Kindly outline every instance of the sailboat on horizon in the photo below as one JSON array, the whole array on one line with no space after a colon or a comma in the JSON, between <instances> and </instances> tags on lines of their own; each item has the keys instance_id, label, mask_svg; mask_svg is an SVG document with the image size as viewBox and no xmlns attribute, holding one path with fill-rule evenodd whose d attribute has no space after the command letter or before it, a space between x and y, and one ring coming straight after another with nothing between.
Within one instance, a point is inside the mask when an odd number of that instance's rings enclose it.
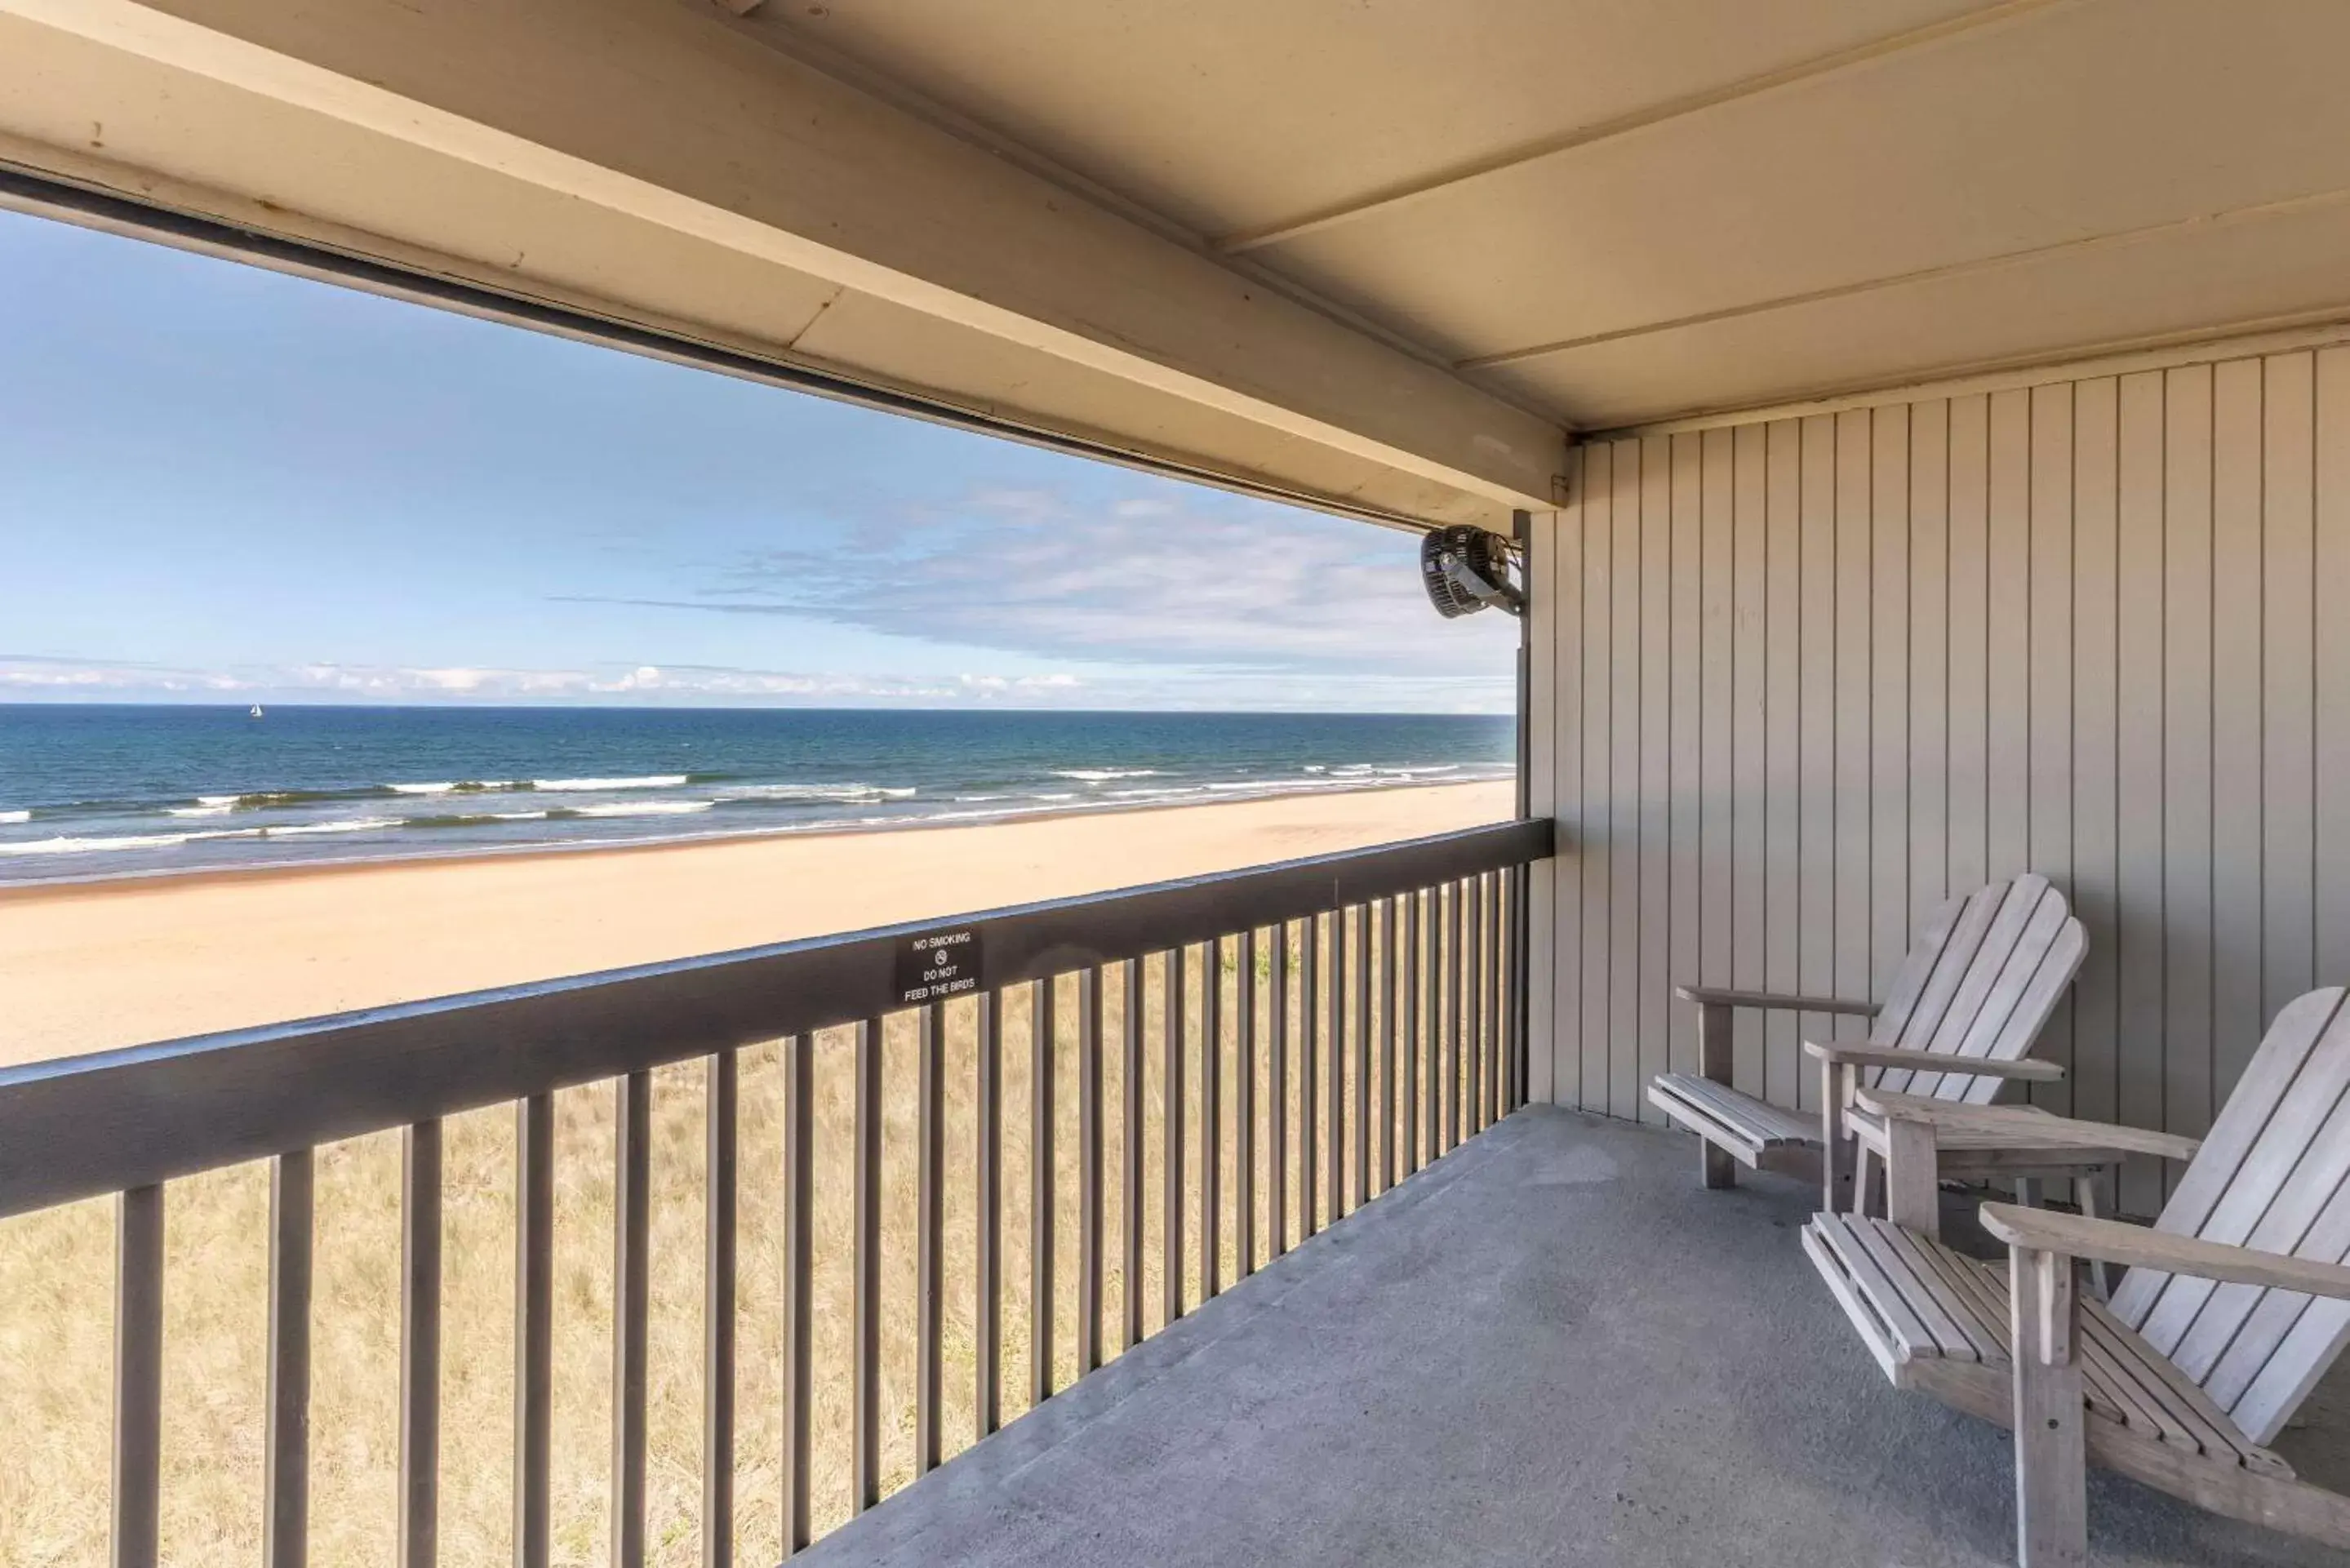
<instances>
[{"instance_id":1,"label":"sailboat on horizon","mask_svg":"<svg viewBox=\"0 0 2350 1568\"><path fill-rule=\"evenodd\" d=\"M265 716L264 710L260 704L255 703L249 709L248 718L252 720L262 720Z\"/></svg>"}]
</instances>

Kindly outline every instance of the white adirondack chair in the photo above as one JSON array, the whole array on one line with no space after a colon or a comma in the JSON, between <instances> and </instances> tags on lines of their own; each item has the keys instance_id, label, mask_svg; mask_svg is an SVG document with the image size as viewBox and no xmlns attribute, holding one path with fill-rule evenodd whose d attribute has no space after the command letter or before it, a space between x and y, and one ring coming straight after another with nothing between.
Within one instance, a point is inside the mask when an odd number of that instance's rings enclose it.
<instances>
[{"instance_id":1,"label":"white adirondack chair","mask_svg":"<svg viewBox=\"0 0 2350 1568\"><path fill-rule=\"evenodd\" d=\"M2019 1563L2036 1568L2086 1561L2085 1463L2092 1460L2208 1509L2350 1549L2350 1498L2309 1485L2267 1447L2350 1339L2350 1008L2340 987L2309 992L2282 1010L2205 1140L2170 1140L2190 1163L2154 1229L1994 1203L1982 1207L1985 1228L2012 1249L2006 1267L1963 1256L1900 1220L1904 1202L1931 1201L1931 1143L1894 1156L1894 1217L1817 1214L1802 1236L1806 1251L1889 1378L2016 1431ZM2129 1267L2109 1306L2075 1293L2075 1259ZM2110 1144L2111 1128L2050 1116L2027 1130L2089 1148ZM1888 1118L1931 1130L1939 1108L1885 1100Z\"/></svg>"},{"instance_id":2,"label":"white adirondack chair","mask_svg":"<svg viewBox=\"0 0 2350 1568\"><path fill-rule=\"evenodd\" d=\"M1684 986L1676 993L1698 1007L1699 1072L1659 1074L1648 1087L1649 1102L1701 1138L1701 1178L1709 1189L1731 1186L1738 1165L1820 1178L1830 1210L1851 1182L1852 1144L1844 1119L1857 1087L1874 1085L1965 1103L1988 1104L2006 1081L2061 1079L2062 1067L2023 1058L2086 954L2085 932L2045 877L2029 873L1950 901L1935 911L1896 971L1884 1003ZM1821 1111L1811 1115L1778 1106L1731 1086L1731 1019L1739 1008L1866 1015L1875 1020L1866 1044L1806 1044L1804 1050L1822 1065Z\"/></svg>"}]
</instances>

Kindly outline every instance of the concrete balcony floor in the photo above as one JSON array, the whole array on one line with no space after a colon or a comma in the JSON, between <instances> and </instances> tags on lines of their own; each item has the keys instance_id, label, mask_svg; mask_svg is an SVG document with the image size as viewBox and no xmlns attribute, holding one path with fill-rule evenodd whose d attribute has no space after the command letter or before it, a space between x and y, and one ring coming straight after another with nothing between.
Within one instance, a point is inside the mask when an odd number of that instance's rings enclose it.
<instances>
[{"instance_id":1,"label":"concrete balcony floor","mask_svg":"<svg viewBox=\"0 0 2350 1568\"><path fill-rule=\"evenodd\" d=\"M1534 1563L1756 1568L1775 1564L1989 1568L2012 1562L2010 1447L2005 1432L1889 1386L1850 1332L1796 1243L1814 1195L1790 1180L1761 1176L1730 1193L1698 1189L1692 1142L1678 1135L1536 1107L1524 1111L822 1542L803 1560L818 1564L1405 1564ZM2215 1517L2111 1475L2091 1474L2092 1560L2101 1564L2313 1564L2339 1562L2326 1548ZM2338 1374L2278 1447L2314 1481L2350 1486L2350 1404Z\"/></svg>"}]
</instances>

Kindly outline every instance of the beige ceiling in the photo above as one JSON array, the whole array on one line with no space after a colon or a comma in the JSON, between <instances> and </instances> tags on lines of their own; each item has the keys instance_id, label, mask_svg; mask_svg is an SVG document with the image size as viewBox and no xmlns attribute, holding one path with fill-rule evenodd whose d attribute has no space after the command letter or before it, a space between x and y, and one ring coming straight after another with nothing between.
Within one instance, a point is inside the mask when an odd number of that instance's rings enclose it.
<instances>
[{"instance_id":1,"label":"beige ceiling","mask_svg":"<svg viewBox=\"0 0 2350 1568\"><path fill-rule=\"evenodd\" d=\"M1491 522L1554 496L1565 434L2350 316L2350 4L2343 0L0 0L0 161L147 202L570 307L1363 513Z\"/></svg>"},{"instance_id":2,"label":"beige ceiling","mask_svg":"<svg viewBox=\"0 0 2350 1568\"><path fill-rule=\"evenodd\" d=\"M1464 374L1585 429L1853 389L2022 360L2342 314L2350 302L2349 5L2339 0L1893 0L1760 4L1746 0L1097 0L1079 7L1045 0L767 0L754 19L918 91L1442 356Z\"/></svg>"}]
</instances>

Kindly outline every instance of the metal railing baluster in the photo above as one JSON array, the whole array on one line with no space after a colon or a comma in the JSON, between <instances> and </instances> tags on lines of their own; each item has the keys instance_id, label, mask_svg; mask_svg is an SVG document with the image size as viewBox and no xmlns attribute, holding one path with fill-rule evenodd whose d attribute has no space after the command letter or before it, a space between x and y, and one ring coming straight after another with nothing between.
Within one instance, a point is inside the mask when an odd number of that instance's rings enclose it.
<instances>
[{"instance_id":1,"label":"metal railing baluster","mask_svg":"<svg viewBox=\"0 0 2350 1568\"><path fill-rule=\"evenodd\" d=\"M1425 1124L1425 1164L1434 1164L1442 1155L1442 989L1443 908L1440 885L1423 889L1425 946L1420 974L1424 999L1422 1020L1424 1044L1425 1094L1422 1114Z\"/></svg>"},{"instance_id":2,"label":"metal railing baluster","mask_svg":"<svg viewBox=\"0 0 2350 1568\"><path fill-rule=\"evenodd\" d=\"M1288 1133L1290 1112L1287 1053L1292 970L1291 923L1284 920L1274 929L1268 1075L1270 1113L1268 1124L1269 1250L1276 1259L1290 1250L1293 1235L1288 1200Z\"/></svg>"},{"instance_id":3,"label":"metal railing baluster","mask_svg":"<svg viewBox=\"0 0 2350 1568\"><path fill-rule=\"evenodd\" d=\"M1143 1027L1144 1023L1143 961L1129 958L1121 964L1122 995L1120 1034L1122 1051L1121 1232L1121 1349L1132 1347L1143 1338L1142 1281L1144 1250L1143 1198Z\"/></svg>"},{"instance_id":4,"label":"metal railing baluster","mask_svg":"<svg viewBox=\"0 0 2350 1568\"><path fill-rule=\"evenodd\" d=\"M315 1158L310 1149L282 1154L272 1162L271 1183L265 1449L263 1560L265 1568L302 1568L307 1559L308 1445L311 1365L310 1354L314 1245Z\"/></svg>"},{"instance_id":5,"label":"metal railing baluster","mask_svg":"<svg viewBox=\"0 0 2350 1568\"><path fill-rule=\"evenodd\" d=\"M1183 1314L1184 1212L1185 1183L1184 1161L1185 1055L1185 993L1188 949L1177 947L1162 958L1163 1036L1162 1070L1162 1327L1176 1321Z\"/></svg>"},{"instance_id":6,"label":"metal railing baluster","mask_svg":"<svg viewBox=\"0 0 2350 1568\"><path fill-rule=\"evenodd\" d=\"M397 1561L406 1568L432 1568L437 1562L441 1322L442 1127L438 1119L411 1124L403 1137L401 1227L401 1319Z\"/></svg>"},{"instance_id":7,"label":"metal railing baluster","mask_svg":"<svg viewBox=\"0 0 2350 1568\"><path fill-rule=\"evenodd\" d=\"M118 1199L113 1386L113 1438L111 1504L111 1568L155 1568L159 1556L164 1230L163 1188L152 1185L121 1192Z\"/></svg>"},{"instance_id":8,"label":"metal railing baluster","mask_svg":"<svg viewBox=\"0 0 2350 1568\"><path fill-rule=\"evenodd\" d=\"M1102 1365L1104 1176L1103 1099L1104 1092L1102 971L1097 966L1079 973L1079 1141L1080 1147L1078 1337L1077 1347L1079 1376Z\"/></svg>"},{"instance_id":9,"label":"metal railing baluster","mask_svg":"<svg viewBox=\"0 0 2350 1568\"><path fill-rule=\"evenodd\" d=\"M1486 891L1486 959L1484 971L1487 1065L1485 1100L1485 1122L1488 1127L1499 1120L1505 1108L1505 1026L1503 981L1504 952L1502 872L1484 874Z\"/></svg>"},{"instance_id":10,"label":"metal railing baluster","mask_svg":"<svg viewBox=\"0 0 2350 1568\"><path fill-rule=\"evenodd\" d=\"M1419 894L1417 890L1403 895L1404 930L1402 950L1399 1018L1402 1044L1401 1084L1404 1098L1403 1133L1404 1142L1403 1169L1407 1177L1421 1168L1420 1121L1422 1103L1419 1046L1419 1021L1421 917Z\"/></svg>"},{"instance_id":11,"label":"metal railing baluster","mask_svg":"<svg viewBox=\"0 0 2350 1568\"><path fill-rule=\"evenodd\" d=\"M917 1325L915 1474L924 1474L940 1464L942 1452L941 1407L943 1387L944 1039L944 1003L934 1002L921 1008L918 1016Z\"/></svg>"},{"instance_id":12,"label":"metal railing baluster","mask_svg":"<svg viewBox=\"0 0 2350 1568\"><path fill-rule=\"evenodd\" d=\"M1053 1354L1055 1263L1054 1055L1056 1026L1055 981L1048 978L1031 982L1031 1195L1030 1393L1032 1406L1043 1403L1053 1392Z\"/></svg>"},{"instance_id":13,"label":"metal railing baluster","mask_svg":"<svg viewBox=\"0 0 2350 1568\"><path fill-rule=\"evenodd\" d=\"M1511 909L1510 971L1508 981L1513 1032L1513 1110L1528 1103L1531 1097L1529 1006L1533 971L1528 950L1531 880L1524 867L1514 867L1508 869L1512 895Z\"/></svg>"},{"instance_id":14,"label":"metal railing baluster","mask_svg":"<svg viewBox=\"0 0 2350 1568\"><path fill-rule=\"evenodd\" d=\"M796 1552L811 1540L812 1336L813 1141L813 1035L802 1032L786 1041L784 1098L783 1308L782 1455L784 1542L787 1552Z\"/></svg>"},{"instance_id":15,"label":"metal railing baluster","mask_svg":"<svg viewBox=\"0 0 2350 1568\"><path fill-rule=\"evenodd\" d=\"M1381 1190L1392 1189L1398 1181L1397 1122L1401 1102L1397 1081L1398 1060L1399 947L1399 905L1394 897L1382 900L1380 987L1380 1147L1378 1158Z\"/></svg>"},{"instance_id":16,"label":"metal railing baluster","mask_svg":"<svg viewBox=\"0 0 2350 1568\"><path fill-rule=\"evenodd\" d=\"M552 1345L553 1338L554 1119L551 1093L525 1097L516 1106L515 1343L514 1534L515 1568L548 1568L551 1556Z\"/></svg>"},{"instance_id":17,"label":"metal railing baluster","mask_svg":"<svg viewBox=\"0 0 2350 1568\"><path fill-rule=\"evenodd\" d=\"M1355 1204L1358 1207L1369 1200L1373 1128L1370 1088L1373 1023L1373 970L1375 903L1367 901L1358 907L1355 934L1354 973L1356 1025L1353 1034L1353 1157Z\"/></svg>"},{"instance_id":18,"label":"metal railing baluster","mask_svg":"<svg viewBox=\"0 0 2350 1568\"><path fill-rule=\"evenodd\" d=\"M614 1568L640 1568L646 1557L650 1103L650 1073L637 1071L617 1080L615 1214L613 1432L610 1541Z\"/></svg>"},{"instance_id":19,"label":"metal railing baluster","mask_svg":"<svg viewBox=\"0 0 2350 1568\"><path fill-rule=\"evenodd\" d=\"M983 1438L1001 1427L1001 1314L1002 992L991 989L981 996L978 1022L976 1074L976 1209L974 1325L975 1437Z\"/></svg>"},{"instance_id":20,"label":"metal railing baluster","mask_svg":"<svg viewBox=\"0 0 2350 1568\"><path fill-rule=\"evenodd\" d=\"M1222 1249L1222 1181L1224 1144L1222 1106L1222 982L1223 938L1218 937L1205 943L1201 997L1201 1299L1214 1298L1224 1288Z\"/></svg>"},{"instance_id":21,"label":"metal railing baluster","mask_svg":"<svg viewBox=\"0 0 2350 1568\"><path fill-rule=\"evenodd\" d=\"M1236 1008L1235 1158L1236 1279L1244 1279L1254 1272L1256 1240L1255 1185L1256 979L1257 934L1253 927L1241 933L1239 940Z\"/></svg>"},{"instance_id":22,"label":"metal railing baluster","mask_svg":"<svg viewBox=\"0 0 2350 1568\"><path fill-rule=\"evenodd\" d=\"M1447 1065L1447 1149L1458 1147L1462 1141L1468 1042L1465 1025L1464 966L1468 924L1468 904L1465 880L1455 880L1448 889L1451 928L1446 965L1449 1021L1448 1033L1451 1054Z\"/></svg>"},{"instance_id":23,"label":"metal railing baluster","mask_svg":"<svg viewBox=\"0 0 2350 1568\"><path fill-rule=\"evenodd\" d=\"M1346 1214L1346 1166L1347 1145L1347 1123L1346 1103L1346 1059L1347 1027L1348 912L1342 908L1332 911L1330 919L1329 1050L1328 1189L1326 1204L1329 1220L1334 1222Z\"/></svg>"},{"instance_id":24,"label":"metal railing baluster","mask_svg":"<svg viewBox=\"0 0 2350 1568\"><path fill-rule=\"evenodd\" d=\"M1483 878L1470 878L1465 885L1467 931L1465 970L1467 1023L1466 1083L1467 1086L1464 1136L1472 1136L1484 1126L1485 1019L1484 1002Z\"/></svg>"},{"instance_id":25,"label":"metal railing baluster","mask_svg":"<svg viewBox=\"0 0 2350 1568\"><path fill-rule=\"evenodd\" d=\"M882 1147L882 1044L879 1020L867 1019L855 1025L852 1337L852 1511L861 1513L879 1501L880 1450L879 1306Z\"/></svg>"},{"instance_id":26,"label":"metal railing baluster","mask_svg":"<svg viewBox=\"0 0 2350 1568\"><path fill-rule=\"evenodd\" d=\"M1308 916L1303 922L1300 953L1299 1018L1299 1232L1301 1241L1318 1232L1318 1165L1323 1139L1317 1083L1321 1027L1320 947L1323 919L1319 914Z\"/></svg>"},{"instance_id":27,"label":"metal railing baluster","mask_svg":"<svg viewBox=\"0 0 2350 1568\"><path fill-rule=\"evenodd\" d=\"M702 1545L703 1568L731 1568L733 1553L739 1127L739 1052L730 1049L712 1054L706 1065L704 1333Z\"/></svg>"}]
</instances>

